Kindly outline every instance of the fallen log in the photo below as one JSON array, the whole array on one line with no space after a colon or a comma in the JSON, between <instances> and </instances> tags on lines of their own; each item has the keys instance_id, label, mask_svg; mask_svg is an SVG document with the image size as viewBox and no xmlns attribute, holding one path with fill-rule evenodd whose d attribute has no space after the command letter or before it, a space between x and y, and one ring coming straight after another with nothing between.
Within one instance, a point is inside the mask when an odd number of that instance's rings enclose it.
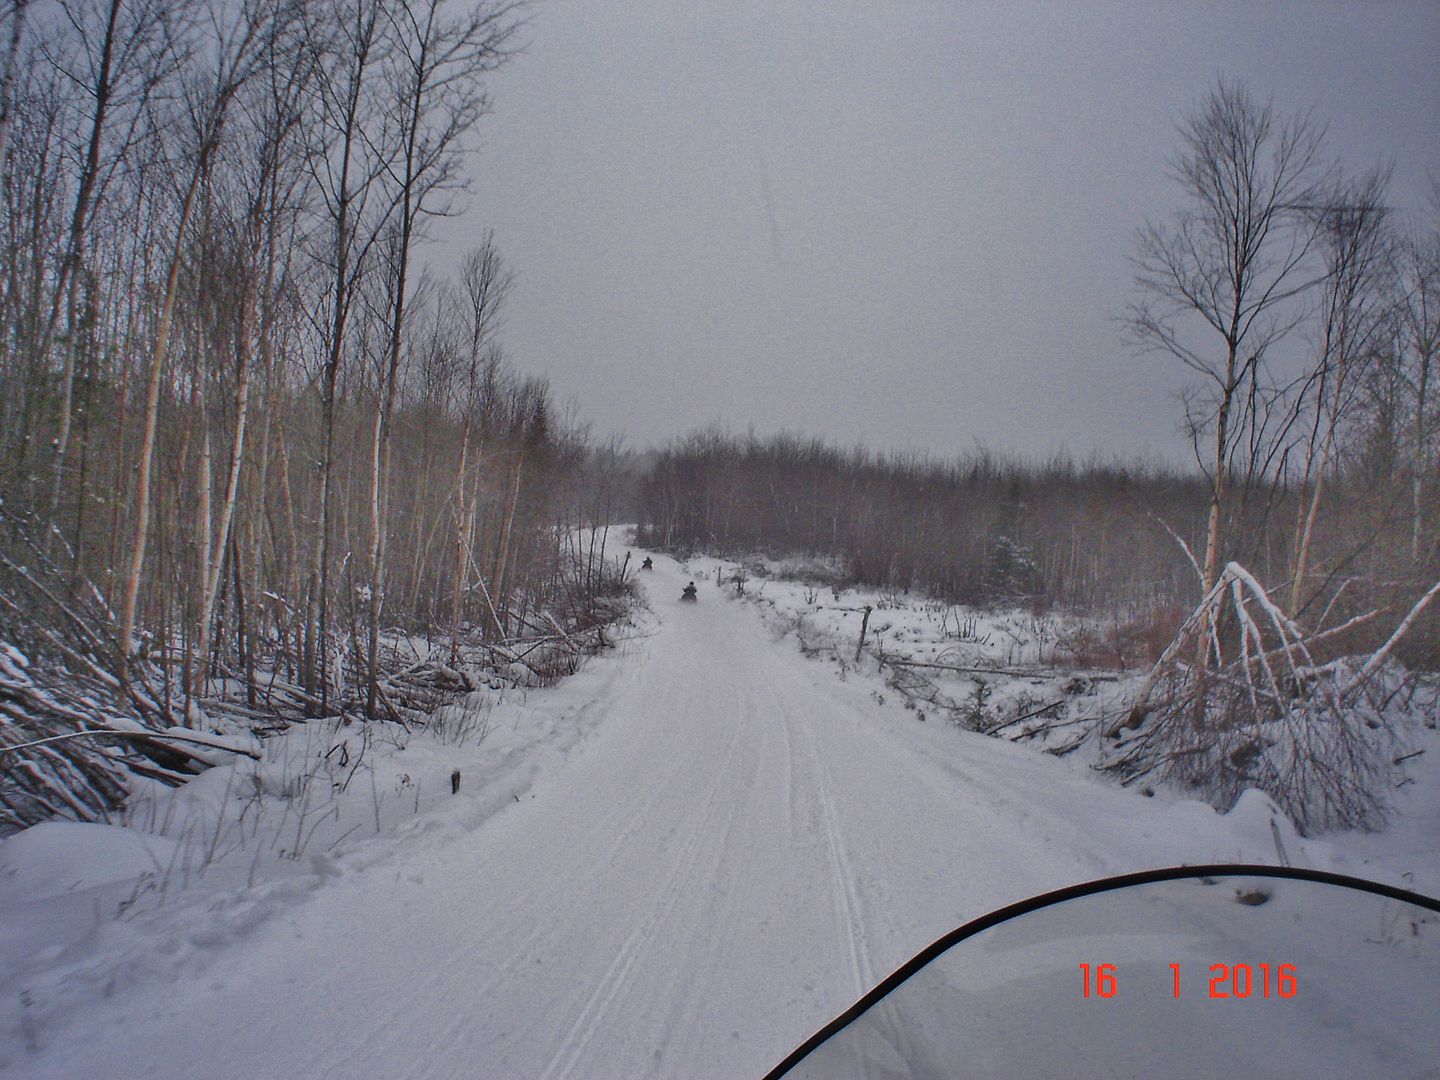
<instances>
[{"instance_id":1,"label":"fallen log","mask_svg":"<svg viewBox=\"0 0 1440 1080\"><path fill-rule=\"evenodd\" d=\"M984 674L1023 678L1057 678L1069 675L1080 675L1092 681L1116 682L1121 677L1119 673L1103 673L1067 668L1044 668L1026 669L1004 668L976 665L956 665L908 660L883 654L879 659L882 666L886 664L898 667L915 667L951 671L968 674Z\"/></svg>"}]
</instances>

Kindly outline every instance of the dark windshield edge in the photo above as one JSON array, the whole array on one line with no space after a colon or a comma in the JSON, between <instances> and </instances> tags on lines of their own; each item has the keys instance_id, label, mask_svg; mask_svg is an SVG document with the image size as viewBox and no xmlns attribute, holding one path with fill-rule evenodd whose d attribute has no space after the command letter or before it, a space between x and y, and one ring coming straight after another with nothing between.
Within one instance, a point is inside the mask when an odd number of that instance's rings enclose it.
<instances>
[{"instance_id":1,"label":"dark windshield edge","mask_svg":"<svg viewBox=\"0 0 1440 1080\"><path fill-rule=\"evenodd\" d=\"M969 937L998 924L1030 912L1073 899L1134 886L1190 878L1252 876L1294 879L1349 888L1405 902L1440 913L1440 899L1381 883L1342 874L1299 867L1236 863L1232 864L1196 864L1141 871L1084 882L1028 898L987 913L943 935L889 975L835 1019L826 1024L765 1075L764 1080L778 1080L821 1045L844 1028L945 951Z\"/></svg>"}]
</instances>

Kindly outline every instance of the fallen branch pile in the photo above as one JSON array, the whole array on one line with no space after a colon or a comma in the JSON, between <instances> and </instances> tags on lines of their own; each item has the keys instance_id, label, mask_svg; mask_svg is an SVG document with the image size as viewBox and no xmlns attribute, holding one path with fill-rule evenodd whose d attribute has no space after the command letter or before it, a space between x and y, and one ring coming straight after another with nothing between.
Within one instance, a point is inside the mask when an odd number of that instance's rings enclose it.
<instances>
[{"instance_id":1,"label":"fallen branch pile","mask_svg":"<svg viewBox=\"0 0 1440 1080\"><path fill-rule=\"evenodd\" d=\"M1391 650L1440 590L1440 583L1423 595L1381 648L1365 660L1318 660L1319 646L1379 614L1367 612L1325 632L1309 632L1290 619L1246 568L1231 562L1149 673L1127 715L1110 725L1105 735L1114 742L1107 768L1128 784L1150 775L1196 791L1218 806L1229 807L1247 787L1267 792L1301 829L1377 826L1383 818L1395 752L1393 726L1385 714L1403 679L1385 675Z\"/></svg>"},{"instance_id":2,"label":"fallen branch pile","mask_svg":"<svg viewBox=\"0 0 1440 1080\"><path fill-rule=\"evenodd\" d=\"M113 619L98 592L86 582L69 594L38 551L35 569L0 555L0 834L54 817L88 820L104 819L125 797L131 775L176 785L230 754L256 755L251 740L228 738L182 727L164 697L153 689L149 665L137 664L125 689L108 666L113 653Z\"/></svg>"}]
</instances>

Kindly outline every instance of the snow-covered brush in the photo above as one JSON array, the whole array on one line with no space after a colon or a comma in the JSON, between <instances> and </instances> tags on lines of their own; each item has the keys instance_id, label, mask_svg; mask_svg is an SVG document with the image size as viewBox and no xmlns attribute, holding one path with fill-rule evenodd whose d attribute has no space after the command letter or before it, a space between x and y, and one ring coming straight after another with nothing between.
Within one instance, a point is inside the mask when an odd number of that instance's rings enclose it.
<instances>
[{"instance_id":1,"label":"snow-covered brush","mask_svg":"<svg viewBox=\"0 0 1440 1080\"><path fill-rule=\"evenodd\" d=\"M136 661L124 692L112 669L114 616L90 581L69 582L38 547L27 540L28 566L0 553L0 834L53 818L103 821L127 796L132 775L177 785L231 752L250 753L247 745L181 727L164 694L153 688L147 663Z\"/></svg>"},{"instance_id":2,"label":"snow-covered brush","mask_svg":"<svg viewBox=\"0 0 1440 1080\"><path fill-rule=\"evenodd\" d=\"M129 773L175 785L214 762L217 753L257 756L249 746L199 732L149 728L116 709L107 694L66 671L33 662L11 644L0 642L0 832L21 828L52 817L84 821L102 820L125 799Z\"/></svg>"},{"instance_id":3,"label":"snow-covered brush","mask_svg":"<svg viewBox=\"0 0 1440 1080\"><path fill-rule=\"evenodd\" d=\"M1148 674L1127 715L1110 725L1106 736L1116 741L1105 767L1130 784L1150 775L1199 792L1219 807L1229 807L1247 787L1258 788L1273 797L1297 825L1307 830L1379 825L1395 756L1395 724L1385 706L1394 698L1392 683L1401 677L1388 662L1391 650L1440 590L1440 582L1421 598L1383 646L1367 659L1317 662L1318 646L1376 617L1377 611L1366 612L1324 632L1308 632L1283 612L1248 569L1230 562Z\"/></svg>"}]
</instances>

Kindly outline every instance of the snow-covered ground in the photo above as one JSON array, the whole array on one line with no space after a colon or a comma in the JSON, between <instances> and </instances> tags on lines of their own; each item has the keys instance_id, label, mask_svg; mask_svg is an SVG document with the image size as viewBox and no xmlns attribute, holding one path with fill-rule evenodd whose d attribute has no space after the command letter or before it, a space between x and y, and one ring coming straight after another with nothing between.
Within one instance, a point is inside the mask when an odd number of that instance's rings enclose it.
<instances>
[{"instance_id":1,"label":"snow-covered ground","mask_svg":"<svg viewBox=\"0 0 1440 1080\"><path fill-rule=\"evenodd\" d=\"M804 658L770 611L725 599L709 559L682 566L661 556L641 580L652 606L620 648L554 688L474 694L436 734L300 728L268 744L266 763L218 767L179 793L147 792L123 827L46 824L0 843L0 1074L20 1076L603 1077L759 1075L869 986L938 935L992 908L1048 889L1121 871L1182 863L1277 860L1276 833L1292 863L1368 876L1433 894L1440 890L1440 792L1433 749L1415 761L1418 782L1397 793L1397 822L1383 834L1302 839L1256 795L1226 814L1161 791L1149 798L1102 781L1084 764L917 716L870 671ZM899 639L896 621L875 610L870 630ZM702 579L700 604L677 602L687 579ZM1045 659L1016 644L1009 663ZM961 630L975 644L988 629Z\"/></svg>"},{"instance_id":2,"label":"snow-covered ground","mask_svg":"<svg viewBox=\"0 0 1440 1080\"><path fill-rule=\"evenodd\" d=\"M981 610L891 590L826 585L838 570L814 558L771 559L757 555L740 562L699 555L683 563L684 573L703 582L705 593L755 607L775 640L786 642L840 679L866 686L877 703L898 703L918 722L992 733L1038 751L1073 756L1072 764L1095 766L1105 761L1105 741L1096 734L1127 708L1150 663L1142 651L1130 649L1127 668L1096 668L1081 659L1104 651L1096 643L1114 639L1114 628L1064 612L1035 613L1022 609ZM1281 850L1272 841L1265 862L1298 864L1366 877L1440 897L1440 719L1432 699L1428 707L1397 715L1397 753L1406 753L1398 785L1387 797L1391 820L1383 832L1336 832L1309 846L1310 859L1295 858L1289 838L1292 828L1260 792L1250 791L1226 817L1235 822L1252 814L1264 832L1273 817L1282 833ZM863 655L857 655L862 625L866 628ZM1155 789L1144 783L1137 790L1148 795Z\"/></svg>"}]
</instances>

